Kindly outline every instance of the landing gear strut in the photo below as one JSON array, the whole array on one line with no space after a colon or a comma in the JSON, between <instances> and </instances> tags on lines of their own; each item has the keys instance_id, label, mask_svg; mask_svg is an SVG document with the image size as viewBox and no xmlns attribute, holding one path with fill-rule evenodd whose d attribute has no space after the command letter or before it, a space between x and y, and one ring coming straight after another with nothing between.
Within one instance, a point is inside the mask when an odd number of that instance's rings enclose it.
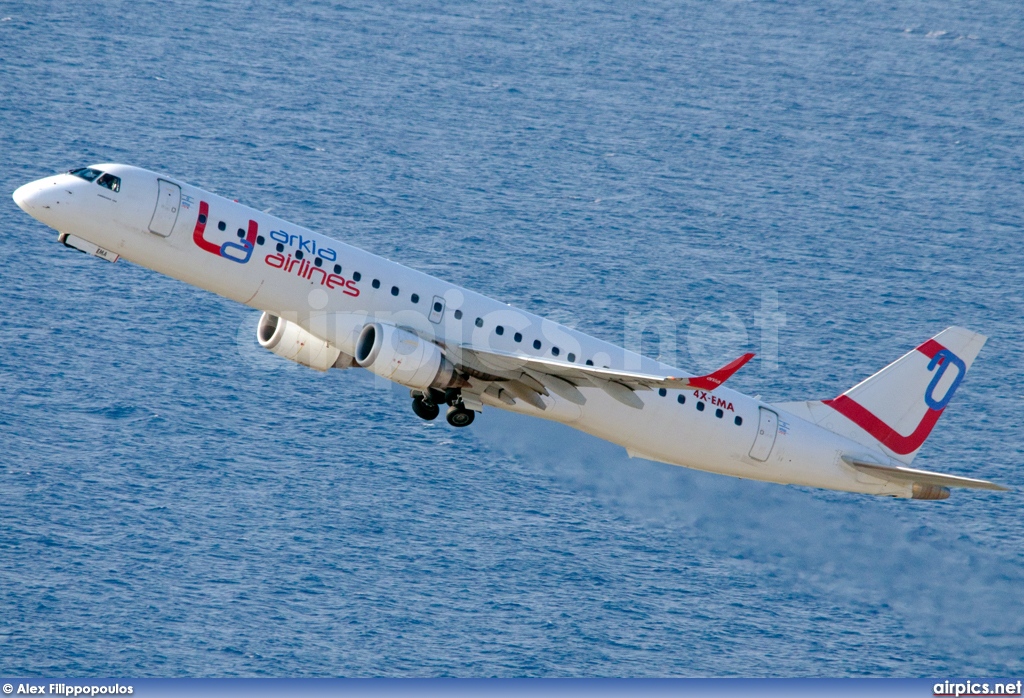
<instances>
[{"instance_id":1,"label":"landing gear strut","mask_svg":"<svg viewBox=\"0 0 1024 698\"><path fill-rule=\"evenodd\" d=\"M465 408L460 402L449 407L446 415L446 419L449 424L454 427L464 427L468 426L473 422L475 415L473 411Z\"/></svg>"}]
</instances>

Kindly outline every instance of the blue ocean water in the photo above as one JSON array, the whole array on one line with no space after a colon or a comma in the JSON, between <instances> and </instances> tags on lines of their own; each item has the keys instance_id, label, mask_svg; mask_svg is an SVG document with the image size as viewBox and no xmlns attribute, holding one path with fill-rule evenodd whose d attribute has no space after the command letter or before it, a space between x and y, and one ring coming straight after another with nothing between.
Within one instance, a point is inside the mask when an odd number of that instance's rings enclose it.
<instances>
[{"instance_id":1,"label":"blue ocean water","mask_svg":"<svg viewBox=\"0 0 1024 698\"><path fill-rule=\"evenodd\" d=\"M91 676L1018 676L1024 671L1024 528L1021 513L1024 148L1024 18L1017 3L586 2L437 3L78 3L8 0L0 5L0 401L0 674ZM1012 493L957 491L948 502L905 502L735 480L627 458L621 449L559 426L488 410L466 431L414 418L405 393L378 385L362 370L318 375L264 354L254 343L256 312L126 263L110 264L59 247L55 234L17 209L8 192L50 172L103 160L126 162L168 173L435 275L691 368L765 345L756 314L779 306L778 366L755 361L732 380L739 389L775 400L832 397L951 323L992 337L915 465L1007 483Z\"/></svg>"}]
</instances>

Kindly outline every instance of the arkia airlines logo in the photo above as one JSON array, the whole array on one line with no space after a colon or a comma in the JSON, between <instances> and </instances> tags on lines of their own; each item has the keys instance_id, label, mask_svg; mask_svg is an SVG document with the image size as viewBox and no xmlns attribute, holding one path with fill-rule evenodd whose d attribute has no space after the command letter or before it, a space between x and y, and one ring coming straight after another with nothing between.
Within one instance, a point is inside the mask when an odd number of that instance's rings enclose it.
<instances>
[{"instance_id":1,"label":"arkia airlines logo","mask_svg":"<svg viewBox=\"0 0 1024 698\"><path fill-rule=\"evenodd\" d=\"M340 274L340 265L335 264L333 273L321 267L324 261L333 264L338 261L338 253L332 249L318 246L315 240L307 239L302 236L276 230L269 232L269 237L278 243L277 248L283 251L285 244L297 248L296 254L278 252L266 255L264 262L269 266L300 277L333 290L338 290L351 297L357 297L361 294L354 279L347 279ZM240 264L249 262L258 238L258 223L250 218L247 229L237 242L230 240L219 245L206 239L205 232L209 214L209 204L200 200L199 213L193 234L194 243L203 250ZM314 265L301 257L307 252L315 257Z\"/></svg>"},{"instance_id":2,"label":"arkia airlines logo","mask_svg":"<svg viewBox=\"0 0 1024 698\"><path fill-rule=\"evenodd\" d=\"M893 452L900 455L906 455L919 449L930 433L964 377L967 368L963 360L934 340L929 340L916 349L930 359L927 369L934 374L923 396L928 409L911 435L900 434L863 406L845 394L822 402L848 418ZM934 393L945 372L954 367L957 373L942 397L936 397Z\"/></svg>"},{"instance_id":3,"label":"arkia airlines logo","mask_svg":"<svg viewBox=\"0 0 1024 698\"><path fill-rule=\"evenodd\" d=\"M252 220L248 220L248 227L245 237L236 242L228 241L218 245L205 239L205 231L209 210L208 202L200 201L199 208L199 214L193 235L194 243L205 251L215 254L235 262L243 264L247 263L250 259L255 246L258 230L258 224Z\"/></svg>"}]
</instances>

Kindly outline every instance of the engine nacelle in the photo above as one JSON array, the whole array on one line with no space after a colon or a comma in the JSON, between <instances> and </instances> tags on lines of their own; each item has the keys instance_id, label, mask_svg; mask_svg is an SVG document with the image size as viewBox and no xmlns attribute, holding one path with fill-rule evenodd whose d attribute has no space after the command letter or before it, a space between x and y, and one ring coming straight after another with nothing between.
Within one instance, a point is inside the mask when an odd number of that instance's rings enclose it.
<instances>
[{"instance_id":1,"label":"engine nacelle","mask_svg":"<svg viewBox=\"0 0 1024 698\"><path fill-rule=\"evenodd\" d=\"M326 371L332 367L344 369L353 366L353 358L322 339L313 335L298 325L271 314L264 312L260 319L257 330L257 338L260 345L277 355L319 371Z\"/></svg>"},{"instance_id":2,"label":"engine nacelle","mask_svg":"<svg viewBox=\"0 0 1024 698\"><path fill-rule=\"evenodd\" d=\"M444 356L439 346L423 339L411 332L384 323L369 323L362 329L357 342L355 361L360 366L384 378L415 389L426 390L431 387L443 389L455 385L457 378L453 366Z\"/></svg>"}]
</instances>

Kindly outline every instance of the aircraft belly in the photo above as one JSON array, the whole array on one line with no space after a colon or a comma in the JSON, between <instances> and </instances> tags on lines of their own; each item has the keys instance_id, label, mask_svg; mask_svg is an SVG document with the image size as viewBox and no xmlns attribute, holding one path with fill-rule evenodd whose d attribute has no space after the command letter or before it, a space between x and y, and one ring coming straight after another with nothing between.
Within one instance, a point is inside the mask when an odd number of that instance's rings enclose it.
<instances>
[{"instance_id":1,"label":"aircraft belly","mask_svg":"<svg viewBox=\"0 0 1024 698\"><path fill-rule=\"evenodd\" d=\"M744 430L726 420L695 413L682 416L673 409L658 409L663 406L649 396L644 410L636 410L587 391L588 401L574 427L598 437L624 446L630 456L746 479L874 494L908 496L904 488L873 478L868 483L852 469L838 462L841 444L833 443L835 436L787 415L780 419L780 430L769 458L763 462L752 460L747 453L754 438L754 429Z\"/></svg>"},{"instance_id":2,"label":"aircraft belly","mask_svg":"<svg viewBox=\"0 0 1024 698\"><path fill-rule=\"evenodd\" d=\"M588 399L580 419L574 426L586 432L621 445L633 454L653 460L688 467L719 472L731 467L731 463L715 444L720 441L721 424L701 425L694 419L681 416L673 407L676 403L673 399L670 405L653 391L641 394L646 406L641 410L627 407L598 391L585 391Z\"/></svg>"}]
</instances>

